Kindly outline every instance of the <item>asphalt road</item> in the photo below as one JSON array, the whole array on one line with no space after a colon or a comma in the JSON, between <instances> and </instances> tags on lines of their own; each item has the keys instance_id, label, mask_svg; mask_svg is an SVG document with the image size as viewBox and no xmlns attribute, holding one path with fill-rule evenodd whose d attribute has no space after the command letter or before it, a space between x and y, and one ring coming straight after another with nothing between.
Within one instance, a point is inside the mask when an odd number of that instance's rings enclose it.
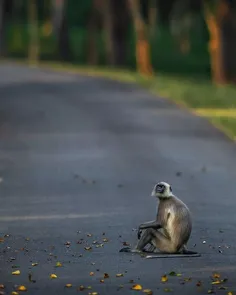
<instances>
[{"instance_id":1,"label":"asphalt road","mask_svg":"<svg viewBox=\"0 0 236 295\"><path fill-rule=\"evenodd\" d=\"M236 217L235 213L236 197L236 146L204 120L178 108L165 100L153 96L134 86L106 80L52 72L11 65L0 65L0 261L0 283L6 286L0 291L10 295L20 284L28 288L27 294L85 294L96 292L100 294L135 294L141 292L131 290L132 285L139 284L145 289L151 289L154 294L165 294L168 290L174 294L206 294L213 286L216 294L226 294L230 291L236 291ZM157 202L149 195L156 181L166 181L171 183L175 194L187 203L193 214L193 230L189 248L203 254L200 258L187 258L148 260L138 256L118 252L125 242L134 244L136 240L135 228L143 221L153 220ZM212 285L211 275L218 272L221 279L228 278L227 282ZM161 282L161 277L173 271L183 276L168 276L168 282ZM78 291L80 285L92 288ZM20 275L11 275L15 270L20 270ZM57 274L57 279L50 279L50 274ZM103 282L104 272L110 275ZM72 288L65 288L65 284L72 284ZM221 285L229 288L220 290ZM55 267L58 261L62 267ZM120 272L123 277L115 277ZM92 246L91 250L84 249Z\"/></svg>"}]
</instances>

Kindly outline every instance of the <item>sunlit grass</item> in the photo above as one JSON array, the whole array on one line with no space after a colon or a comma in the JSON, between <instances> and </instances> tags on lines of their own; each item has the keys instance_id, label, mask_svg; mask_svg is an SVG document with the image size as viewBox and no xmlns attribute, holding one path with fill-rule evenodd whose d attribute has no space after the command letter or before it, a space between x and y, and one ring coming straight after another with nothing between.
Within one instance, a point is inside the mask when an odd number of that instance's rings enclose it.
<instances>
[{"instance_id":1,"label":"sunlit grass","mask_svg":"<svg viewBox=\"0 0 236 295\"><path fill-rule=\"evenodd\" d=\"M236 138L236 87L232 86L214 86L210 81L191 78L183 78L167 75L157 74L152 78L145 78L134 72L127 70L119 69L88 67L61 63L47 62L41 62L40 67L53 69L60 71L66 71L70 73L80 73L84 75L103 77L129 83L136 83L147 89L156 95L158 95L168 99L181 106L187 107L199 116L203 116L208 119L211 123L224 132L231 138Z\"/></svg>"}]
</instances>

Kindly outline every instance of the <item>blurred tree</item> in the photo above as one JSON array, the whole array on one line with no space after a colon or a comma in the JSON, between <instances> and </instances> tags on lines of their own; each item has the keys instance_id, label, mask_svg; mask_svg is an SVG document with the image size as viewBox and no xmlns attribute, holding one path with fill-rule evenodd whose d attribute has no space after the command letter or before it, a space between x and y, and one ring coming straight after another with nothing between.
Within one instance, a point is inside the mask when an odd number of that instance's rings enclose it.
<instances>
[{"instance_id":1,"label":"blurred tree","mask_svg":"<svg viewBox=\"0 0 236 295\"><path fill-rule=\"evenodd\" d=\"M28 0L28 17L29 35L29 39L28 56L29 62L33 64L37 63L39 59L39 36L38 19L38 15L37 10L38 12L37 4L37 0Z\"/></svg>"},{"instance_id":2,"label":"blurred tree","mask_svg":"<svg viewBox=\"0 0 236 295\"><path fill-rule=\"evenodd\" d=\"M214 83L219 84L224 84L234 82L236 82L236 57L235 59L236 45L235 37L236 35L235 14L235 10L232 6L233 1L221 0L215 0L209 1L203 0L204 7L205 19L210 34L209 49L211 61L212 77Z\"/></svg>"},{"instance_id":3,"label":"blurred tree","mask_svg":"<svg viewBox=\"0 0 236 295\"><path fill-rule=\"evenodd\" d=\"M57 48L59 55L60 59L67 61L71 60L72 56L71 48L70 47L69 32L67 20L67 13L66 15L68 1L64 0L53 0L53 18L52 16L53 22L53 30L56 37L57 43L58 44Z\"/></svg>"},{"instance_id":4,"label":"blurred tree","mask_svg":"<svg viewBox=\"0 0 236 295\"><path fill-rule=\"evenodd\" d=\"M115 64L115 51L113 39L113 31L114 27L113 24L113 20L112 5L111 0L103 0L103 7L102 11L103 15L103 26L105 34L105 46L106 50L107 62L108 64L114 66Z\"/></svg>"},{"instance_id":5,"label":"blurred tree","mask_svg":"<svg viewBox=\"0 0 236 295\"><path fill-rule=\"evenodd\" d=\"M4 0L0 0L0 57L4 56L5 54L5 11L4 6L5 2Z\"/></svg>"},{"instance_id":6,"label":"blurred tree","mask_svg":"<svg viewBox=\"0 0 236 295\"><path fill-rule=\"evenodd\" d=\"M138 0L129 0L130 8L133 19L133 23L135 31L136 37L136 60L137 68L139 73L144 75L149 76L153 74L153 71L150 58L150 45L148 39L146 27L146 25L143 19L140 9L140 1Z\"/></svg>"},{"instance_id":7,"label":"blurred tree","mask_svg":"<svg viewBox=\"0 0 236 295\"><path fill-rule=\"evenodd\" d=\"M157 28L158 15L157 0L149 0L149 11L148 15L149 27L149 33L151 38L154 38L157 32L156 28Z\"/></svg>"}]
</instances>

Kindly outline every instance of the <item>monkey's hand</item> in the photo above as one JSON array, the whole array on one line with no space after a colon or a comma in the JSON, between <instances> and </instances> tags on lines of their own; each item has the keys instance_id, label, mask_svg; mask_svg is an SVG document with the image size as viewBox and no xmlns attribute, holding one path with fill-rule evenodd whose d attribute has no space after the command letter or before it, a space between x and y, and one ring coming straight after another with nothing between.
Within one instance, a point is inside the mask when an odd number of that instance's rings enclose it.
<instances>
[{"instance_id":1,"label":"monkey's hand","mask_svg":"<svg viewBox=\"0 0 236 295\"><path fill-rule=\"evenodd\" d=\"M141 237L142 231L142 230L139 226L137 234L138 241Z\"/></svg>"}]
</instances>

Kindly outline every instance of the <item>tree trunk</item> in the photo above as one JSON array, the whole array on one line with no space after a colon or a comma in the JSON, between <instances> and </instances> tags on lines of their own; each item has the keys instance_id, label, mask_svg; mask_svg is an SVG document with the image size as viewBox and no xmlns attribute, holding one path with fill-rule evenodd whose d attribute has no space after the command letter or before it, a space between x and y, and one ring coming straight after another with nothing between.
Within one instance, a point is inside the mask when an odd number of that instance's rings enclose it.
<instances>
[{"instance_id":1,"label":"tree trunk","mask_svg":"<svg viewBox=\"0 0 236 295\"><path fill-rule=\"evenodd\" d=\"M113 25L112 37L113 41L114 57L115 64L118 66L123 66L126 64L127 44L127 35L128 31L127 29L129 25L130 21L130 16L128 7L127 2L127 0L111 0L111 10Z\"/></svg>"},{"instance_id":2,"label":"tree trunk","mask_svg":"<svg viewBox=\"0 0 236 295\"><path fill-rule=\"evenodd\" d=\"M139 0L129 0L130 7L133 19L134 26L136 35L136 60L138 72L142 74L147 76L151 76L153 73L153 71L150 59L150 47L147 35L146 28L144 21L141 15L140 9L140 5Z\"/></svg>"},{"instance_id":3,"label":"tree trunk","mask_svg":"<svg viewBox=\"0 0 236 295\"><path fill-rule=\"evenodd\" d=\"M54 31L57 41L57 49L59 54L59 58L62 60L66 61L70 61L72 57L71 49L70 46L69 33L66 15L66 4L67 4L66 0L54 0L53 5L53 27Z\"/></svg>"},{"instance_id":4,"label":"tree trunk","mask_svg":"<svg viewBox=\"0 0 236 295\"><path fill-rule=\"evenodd\" d=\"M29 40L28 55L28 59L30 63L35 64L38 62L39 58L39 34L38 25L37 6L37 1L35 0L28 0L28 11L29 31Z\"/></svg>"},{"instance_id":5,"label":"tree trunk","mask_svg":"<svg viewBox=\"0 0 236 295\"><path fill-rule=\"evenodd\" d=\"M111 4L112 6L111 0L104 0L103 2L104 6L103 13L103 26L105 34L105 46L106 50L107 62L108 64L114 66L115 64L114 44L113 39L113 30L114 30L112 13Z\"/></svg>"},{"instance_id":6,"label":"tree trunk","mask_svg":"<svg viewBox=\"0 0 236 295\"><path fill-rule=\"evenodd\" d=\"M149 10L148 14L149 24L149 34L152 40L154 38L156 34L157 20L157 5L156 0L149 0Z\"/></svg>"},{"instance_id":7,"label":"tree trunk","mask_svg":"<svg viewBox=\"0 0 236 295\"><path fill-rule=\"evenodd\" d=\"M209 50L211 63L212 79L214 83L219 84L225 84L230 82L230 76L229 69L227 66L227 59L229 58L227 55L227 39L230 40L227 35L226 25L229 24L230 15L230 11L228 3L224 0L219 0L216 7L214 12L204 1L204 8L206 24L207 24L210 36L209 46ZM231 58L235 58L233 55Z\"/></svg>"},{"instance_id":8,"label":"tree trunk","mask_svg":"<svg viewBox=\"0 0 236 295\"><path fill-rule=\"evenodd\" d=\"M5 12L4 7L5 9L4 4L5 4L4 0L0 0L0 57L6 56L5 55L5 48L6 50L5 45Z\"/></svg>"}]
</instances>

